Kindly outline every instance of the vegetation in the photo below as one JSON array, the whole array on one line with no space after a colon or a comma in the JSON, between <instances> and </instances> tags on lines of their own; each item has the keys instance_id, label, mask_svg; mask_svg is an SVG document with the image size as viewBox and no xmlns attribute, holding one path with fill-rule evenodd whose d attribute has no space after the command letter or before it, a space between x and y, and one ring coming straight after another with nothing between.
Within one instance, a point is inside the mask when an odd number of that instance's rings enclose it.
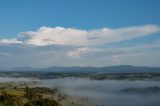
<instances>
[{"instance_id":1,"label":"vegetation","mask_svg":"<svg viewBox=\"0 0 160 106\"><path fill-rule=\"evenodd\" d=\"M30 101L23 106L59 106L59 105L56 101L48 99L40 99L36 100Z\"/></svg>"},{"instance_id":2,"label":"vegetation","mask_svg":"<svg viewBox=\"0 0 160 106\"><path fill-rule=\"evenodd\" d=\"M22 103L21 99L20 98L20 97L8 94L4 91L1 93L0 100L0 106L23 106Z\"/></svg>"},{"instance_id":3,"label":"vegetation","mask_svg":"<svg viewBox=\"0 0 160 106\"><path fill-rule=\"evenodd\" d=\"M106 79L113 80L122 80L126 79L131 80L159 80L160 78L160 73L156 72L158 73L152 72L144 73L140 72L142 73L131 73L133 72L127 73L105 73L89 72L46 72L48 71L44 72L40 72L36 71L34 72L2 72L1 71L0 76L11 77L19 78L17 77L29 78L46 79L54 79L59 78L72 77L87 78L95 80L102 80Z\"/></svg>"},{"instance_id":4,"label":"vegetation","mask_svg":"<svg viewBox=\"0 0 160 106\"><path fill-rule=\"evenodd\" d=\"M17 88L13 90L13 89L8 90L4 89L2 90L1 88L0 99L0 106L59 106L59 103L53 99L48 98L44 98L42 94L49 93L49 92L51 93L55 92L50 89L46 88L35 87L37 88L31 88L27 87L25 88L17 89ZM10 92L14 91L13 92L13 93Z\"/></svg>"}]
</instances>

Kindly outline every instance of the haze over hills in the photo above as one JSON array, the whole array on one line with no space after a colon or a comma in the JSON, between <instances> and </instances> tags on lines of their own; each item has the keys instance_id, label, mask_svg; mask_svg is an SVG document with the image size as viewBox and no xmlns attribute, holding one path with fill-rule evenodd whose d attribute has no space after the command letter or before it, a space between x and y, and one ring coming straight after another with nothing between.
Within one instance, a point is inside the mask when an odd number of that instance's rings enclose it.
<instances>
[{"instance_id":1,"label":"haze over hills","mask_svg":"<svg viewBox=\"0 0 160 106\"><path fill-rule=\"evenodd\" d=\"M90 66L86 67L77 67L79 66L67 67L56 66L45 68L40 68L24 67L18 67L10 69L4 69L2 70L1 68L1 71L42 71L47 72L45 71L49 72L47 71L52 72L73 72L73 73L77 72L81 72L85 73L83 72L89 73L87 72L92 73L92 72L101 73L146 73L155 72L159 73L160 71L160 67L148 67L140 66L124 65L118 65L116 66L100 67L94 67Z\"/></svg>"}]
</instances>

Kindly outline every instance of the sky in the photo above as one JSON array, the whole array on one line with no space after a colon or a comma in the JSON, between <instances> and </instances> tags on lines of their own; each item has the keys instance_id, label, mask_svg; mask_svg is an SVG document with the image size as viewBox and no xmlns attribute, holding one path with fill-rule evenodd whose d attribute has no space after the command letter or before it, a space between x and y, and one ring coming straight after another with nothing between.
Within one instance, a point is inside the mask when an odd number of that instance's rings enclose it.
<instances>
[{"instance_id":1,"label":"sky","mask_svg":"<svg viewBox=\"0 0 160 106\"><path fill-rule=\"evenodd\" d=\"M11 0L0 0L0 68L25 67L39 67L62 66L92 66L99 67L103 66L122 65L151 66L156 67L160 67L160 12L160 0L88 0Z\"/></svg>"}]
</instances>

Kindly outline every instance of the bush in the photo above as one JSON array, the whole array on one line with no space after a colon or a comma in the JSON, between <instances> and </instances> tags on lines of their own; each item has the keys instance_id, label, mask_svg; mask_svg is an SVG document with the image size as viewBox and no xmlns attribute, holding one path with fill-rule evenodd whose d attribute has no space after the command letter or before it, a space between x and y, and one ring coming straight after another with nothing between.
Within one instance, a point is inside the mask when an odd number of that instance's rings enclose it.
<instances>
[{"instance_id":1,"label":"bush","mask_svg":"<svg viewBox=\"0 0 160 106\"><path fill-rule=\"evenodd\" d=\"M55 100L45 99L41 99L39 100L31 101L25 104L25 106L59 106L58 102L54 101Z\"/></svg>"},{"instance_id":2,"label":"bush","mask_svg":"<svg viewBox=\"0 0 160 106\"><path fill-rule=\"evenodd\" d=\"M22 103L19 97L11 95L4 93L0 96L0 106L22 106Z\"/></svg>"}]
</instances>

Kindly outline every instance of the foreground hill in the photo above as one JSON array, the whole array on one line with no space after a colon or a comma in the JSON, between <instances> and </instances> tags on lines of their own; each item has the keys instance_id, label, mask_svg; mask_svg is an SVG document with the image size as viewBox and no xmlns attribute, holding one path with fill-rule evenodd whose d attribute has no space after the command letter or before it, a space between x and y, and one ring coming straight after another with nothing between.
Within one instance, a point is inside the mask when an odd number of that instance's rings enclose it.
<instances>
[{"instance_id":1,"label":"foreground hill","mask_svg":"<svg viewBox=\"0 0 160 106\"><path fill-rule=\"evenodd\" d=\"M13 87L15 88L0 88L0 106L60 106L58 102L52 98L48 98L45 96L43 96L51 93L55 93L56 92L52 90L47 88L38 88L40 87L33 88L29 88L27 87L23 88L19 88Z\"/></svg>"}]
</instances>

